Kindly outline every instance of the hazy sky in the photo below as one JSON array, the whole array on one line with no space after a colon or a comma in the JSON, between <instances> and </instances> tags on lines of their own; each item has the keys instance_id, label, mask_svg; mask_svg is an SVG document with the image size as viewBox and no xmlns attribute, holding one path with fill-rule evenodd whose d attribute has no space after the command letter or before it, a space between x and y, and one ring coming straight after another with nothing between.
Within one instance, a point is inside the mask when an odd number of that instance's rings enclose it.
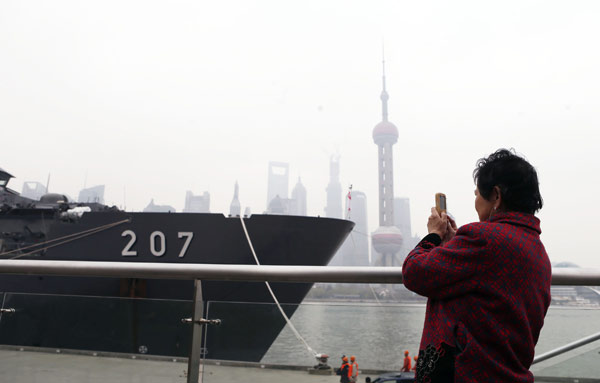
<instances>
[{"instance_id":1,"label":"hazy sky","mask_svg":"<svg viewBox=\"0 0 600 383\"><path fill-rule=\"evenodd\" d=\"M106 202L123 206L125 189L127 210L142 210L151 200L183 209L185 191L210 192L212 212L228 212L235 181L239 180L241 204L256 213L265 211L268 160L290 162L290 191L299 175L307 188L309 214L324 214L329 155L341 155L341 181L345 190L349 184L367 194L371 232L377 227L377 151L370 133L381 118L381 44L385 41L390 118L399 128L400 138L394 149L395 195L411 198L413 232L423 235L435 191L447 193L449 209L461 225L475 220L472 173L476 160L501 147L512 147L526 156L538 170L545 205L541 213L543 239L552 261L569 260L588 267L600 267L600 253L596 245L599 209L594 193L598 190L600 101L600 3L596 1L301 1L101 1L0 1L0 119L1 139L0 166L17 177L10 185L20 192L22 181L44 181L51 172L51 191L77 196L87 175L87 185L106 184Z\"/></svg>"}]
</instances>

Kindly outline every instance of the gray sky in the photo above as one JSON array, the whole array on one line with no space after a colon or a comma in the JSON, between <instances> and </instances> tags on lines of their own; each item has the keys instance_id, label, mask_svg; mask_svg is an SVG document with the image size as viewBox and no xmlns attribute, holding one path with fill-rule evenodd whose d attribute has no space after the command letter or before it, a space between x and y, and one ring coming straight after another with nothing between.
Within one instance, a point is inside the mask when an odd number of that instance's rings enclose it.
<instances>
[{"instance_id":1,"label":"gray sky","mask_svg":"<svg viewBox=\"0 0 600 383\"><path fill-rule=\"evenodd\" d=\"M599 1L305 1L301 2L263 1L106 1L100 2L7 0L0 3L0 125L2 132L0 166L18 177L10 185L20 192L22 181L43 181L51 174L51 190L76 197L87 172L87 185L106 184L106 202L122 206L125 187L127 208L140 211L151 199L182 209L186 190L211 192L211 211L227 213L236 179L240 184L240 202L256 213L265 210L268 160L290 162L290 191L299 175L307 188L309 214L323 214L330 154L341 154L341 182L345 190L350 183L367 194L370 232L377 228L377 152L371 136L373 126L380 121L381 45L385 39L390 118L399 128L400 138L394 149L395 195L411 198L413 232L423 235L435 191L447 193L449 209L461 225L475 220L472 173L476 160L500 147L514 147L537 167L545 206L541 213L543 239L552 261L569 260L588 267L600 267L600 258L595 241L599 229L594 192L599 188L598 132L600 96Z\"/></svg>"}]
</instances>

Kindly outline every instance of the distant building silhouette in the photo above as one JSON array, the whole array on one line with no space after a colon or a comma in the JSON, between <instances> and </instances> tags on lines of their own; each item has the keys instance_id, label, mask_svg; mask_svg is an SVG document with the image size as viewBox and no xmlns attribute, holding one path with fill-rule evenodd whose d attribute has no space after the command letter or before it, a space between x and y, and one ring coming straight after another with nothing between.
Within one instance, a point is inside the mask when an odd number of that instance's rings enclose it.
<instances>
[{"instance_id":1,"label":"distant building silhouette","mask_svg":"<svg viewBox=\"0 0 600 383\"><path fill-rule=\"evenodd\" d=\"M184 207L183 212L189 212L210 213L210 194L206 191L201 195L194 195L191 191L187 191L186 194L185 203Z\"/></svg>"},{"instance_id":2,"label":"distant building silhouette","mask_svg":"<svg viewBox=\"0 0 600 383\"><path fill-rule=\"evenodd\" d=\"M329 264L333 266L369 266L369 245L368 234L367 211L367 199L365 193L355 190L351 192L351 199L346 198L346 212L350 205L350 213L348 219L355 222L355 227L345 241Z\"/></svg>"},{"instance_id":3,"label":"distant building silhouette","mask_svg":"<svg viewBox=\"0 0 600 383\"><path fill-rule=\"evenodd\" d=\"M105 185L98 185L91 187L82 189L79 193L78 202L83 203L95 203L104 204L104 199Z\"/></svg>"},{"instance_id":4,"label":"distant building silhouette","mask_svg":"<svg viewBox=\"0 0 600 383\"><path fill-rule=\"evenodd\" d=\"M239 187L237 181L236 181L234 189L234 195L232 201L230 205L230 216L234 217L242 215L241 214L241 205L239 199Z\"/></svg>"},{"instance_id":5,"label":"distant building silhouette","mask_svg":"<svg viewBox=\"0 0 600 383\"><path fill-rule=\"evenodd\" d=\"M276 195L270 202L267 209L267 213L270 214L276 214L283 215L288 214L289 208L289 199L284 199L279 197L279 195Z\"/></svg>"},{"instance_id":6,"label":"distant building silhouette","mask_svg":"<svg viewBox=\"0 0 600 383\"><path fill-rule=\"evenodd\" d=\"M394 200L394 216L395 226L400 229L403 238L402 247L398 255L398 260L402 264L406 256L418 243L420 241L420 237L412 235L410 208L410 202L409 198L403 197L396 197Z\"/></svg>"},{"instance_id":7,"label":"distant building silhouette","mask_svg":"<svg viewBox=\"0 0 600 383\"><path fill-rule=\"evenodd\" d=\"M272 200L277 196L282 199L288 199L289 173L289 164L281 162L274 162L269 162L268 177L267 202L267 208L268 210Z\"/></svg>"},{"instance_id":8,"label":"distant building silhouette","mask_svg":"<svg viewBox=\"0 0 600 383\"><path fill-rule=\"evenodd\" d=\"M41 196L47 193L46 186L39 182L27 181L23 183L21 196L27 198L35 200L39 200Z\"/></svg>"},{"instance_id":9,"label":"distant building silhouette","mask_svg":"<svg viewBox=\"0 0 600 383\"><path fill-rule=\"evenodd\" d=\"M342 188L339 179L340 167L339 156L330 156L330 176L329 183L326 189L327 195L327 204L325 208L325 216L332 218L342 218Z\"/></svg>"},{"instance_id":10,"label":"distant building silhouette","mask_svg":"<svg viewBox=\"0 0 600 383\"><path fill-rule=\"evenodd\" d=\"M298 181L294 188L292 192L290 203L290 209L289 214L292 215L307 216L307 193L306 188L302 185L300 177Z\"/></svg>"},{"instance_id":11,"label":"distant building silhouette","mask_svg":"<svg viewBox=\"0 0 600 383\"><path fill-rule=\"evenodd\" d=\"M150 203L144 208L143 212L176 212L175 208L169 205L155 205L154 203L154 199L151 199Z\"/></svg>"}]
</instances>

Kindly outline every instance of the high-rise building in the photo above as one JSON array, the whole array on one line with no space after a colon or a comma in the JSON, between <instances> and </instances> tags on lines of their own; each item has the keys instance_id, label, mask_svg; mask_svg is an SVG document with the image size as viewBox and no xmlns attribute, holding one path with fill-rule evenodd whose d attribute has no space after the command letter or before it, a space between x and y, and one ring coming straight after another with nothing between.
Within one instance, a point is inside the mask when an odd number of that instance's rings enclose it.
<instances>
[{"instance_id":1,"label":"high-rise building","mask_svg":"<svg viewBox=\"0 0 600 383\"><path fill-rule=\"evenodd\" d=\"M332 260L328 265L337 266L369 266L369 249L367 215L367 203L365 193L358 191L351 191L351 198L346 198L346 211L350 213L347 218L355 223L355 226Z\"/></svg>"},{"instance_id":2,"label":"high-rise building","mask_svg":"<svg viewBox=\"0 0 600 383\"><path fill-rule=\"evenodd\" d=\"M394 200L394 222L395 226L399 228L404 238L412 236L411 230L410 213L410 203L409 198L403 197L395 197Z\"/></svg>"},{"instance_id":3,"label":"high-rise building","mask_svg":"<svg viewBox=\"0 0 600 383\"><path fill-rule=\"evenodd\" d=\"M285 215L289 214L290 199L285 198L281 198L277 194L270 202L267 208L267 214L274 214Z\"/></svg>"},{"instance_id":4,"label":"high-rise building","mask_svg":"<svg viewBox=\"0 0 600 383\"><path fill-rule=\"evenodd\" d=\"M23 183L22 191L21 196L27 198L35 200L39 200L43 195L47 193L46 186L38 182L27 181Z\"/></svg>"},{"instance_id":5,"label":"high-rise building","mask_svg":"<svg viewBox=\"0 0 600 383\"><path fill-rule=\"evenodd\" d=\"M144 212L176 212L175 208L169 205L158 205L154 204L154 200L152 198L150 202L143 211Z\"/></svg>"},{"instance_id":6,"label":"high-rise building","mask_svg":"<svg viewBox=\"0 0 600 383\"><path fill-rule=\"evenodd\" d=\"M234 189L234 195L232 201L230 205L230 216L234 217L239 216L240 216L241 212L241 205L239 199L239 187L237 181L236 181Z\"/></svg>"},{"instance_id":7,"label":"high-rise building","mask_svg":"<svg viewBox=\"0 0 600 383\"><path fill-rule=\"evenodd\" d=\"M95 203L104 204L104 197L105 185L99 185L91 187L82 189L79 194L78 198L78 202L83 203Z\"/></svg>"},{"instance_id":8,"label":"high-rise building","mask_svg":"<svg viewBox=\"0 0 600 383\"><path fill-rule=\"evenodd\" d=\"M302 184L299 177L297 183L292 191L290 203L290 210L289 214L292 215L307 216L307 193L306 189Z\"/></svg>"},{"instance_id":9,"label":"high-rise building","mask_svg":"<svg viewBox=\"0 0 600 383\"><path fill-rule=\"evenodd\" d=\"M184 207L183 212L191 212L210 213L210 194L206 191L201 195L194 195L192 191L187 191L186 194L185 203Z\"/></svg>"},{"instance_id":10,"label":"high-rise building","mask_svg":"<svg viewBox=\"0 0 600 383\"><path fill-rule=\"evenodd\" d=\"M339 156L330 156L330 177L328 185L326 189L327 195L327 204L325 208L325 216L332 218L342 218L342 188L339 180L340 166Z\"/></svg>"},{"instance_id":11,"label":"high-rise building","mask_svg":"<svg viewBox=\"0 0 600 383\"><path fill-rule=\"evenodd\" d=\"M379 195L379 228L372 233L373 246L379 255L379 258L375 262L376 265L385 266L393 266L399 263L396 257L402 246L402 232L395 226L394 215L394 195L393 164L393 153L392 146L398 141L398 130L396 126L388 120L388 102L389 96L386 90L385 61L383 59L383 74L382 78L383 88L380 98L382 103L382 121L375 126L372 135L374 142L378 147L378 173Z\"/></svg>"},{"instance_id":12,"label":"high-rise building","mask_svg":"<svg viewBox=\"0 0 600 383\"><path fill-rule=\"evenodd\" d=\"M398 255L398 260L402 264L406 256L418 243L421 239L417 236L413 236L411 226L410 203L409 198L403 197L398 197L394 199L394 214L395 226L400 229L403 238L402 247Z\"/></svg>"},{"instance_id":13,"label":"high-rise building","mask_svg":"<svg viewBox=\"0 0 600 383\"><path fill-rule=\"evenodd\" d=\"M275 162L271 161L269 164L268 180L267 201L267 211L272 200L277 196L282 199L288 199L289 173L289 164L281 162Z\"/></svg>"}]
</instances>

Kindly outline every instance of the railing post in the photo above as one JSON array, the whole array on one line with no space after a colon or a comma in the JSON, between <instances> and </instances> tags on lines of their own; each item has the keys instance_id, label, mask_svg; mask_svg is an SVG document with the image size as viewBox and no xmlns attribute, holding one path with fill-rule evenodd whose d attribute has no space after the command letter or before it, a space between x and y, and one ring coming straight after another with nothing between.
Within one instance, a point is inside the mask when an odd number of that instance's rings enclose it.
<instances>
[{"instance_id":1,"label":"railing post","mask_svg":"<svg viewBox=\"0 0 600 383\"><path fill-rule=\"evenodd\" d=\"M201 281L197 279L194 282L193 318L192 316L192 338L188 362L187 383L199 383L200 371L200 362L202 350L202 333L203 327L201 320L203 317L203 306Z\"/></svg>"}]
</instances>

